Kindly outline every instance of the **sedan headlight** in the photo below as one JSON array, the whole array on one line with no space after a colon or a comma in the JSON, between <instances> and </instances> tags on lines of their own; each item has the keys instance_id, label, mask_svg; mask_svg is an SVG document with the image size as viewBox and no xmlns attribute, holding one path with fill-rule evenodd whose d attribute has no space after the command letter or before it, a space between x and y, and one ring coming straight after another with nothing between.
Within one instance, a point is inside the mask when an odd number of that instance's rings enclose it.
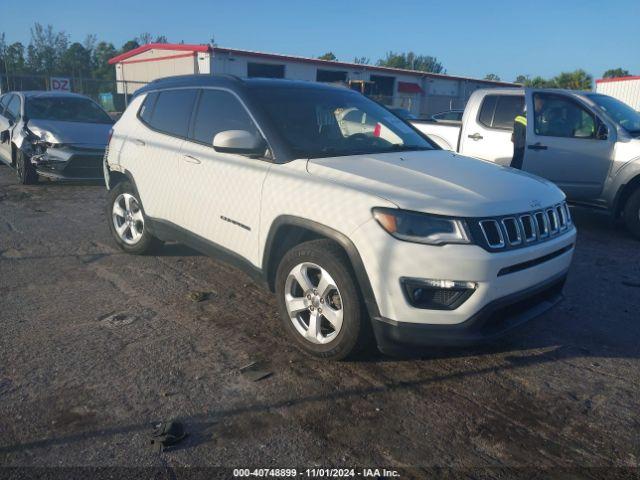
<instances>
[{"instance_id":1,"label":"sedan headlight","mask_svg":"<svg viewBox=\"0 0 640 480\"><path fill-rule=\"evenodd\" d=\"M397 239L412 242L432 245L457 244L466 244L471 243L469 232L465 220L390 208L373 208L373 215L382 228Z\"/></svg>"}]
</instances>

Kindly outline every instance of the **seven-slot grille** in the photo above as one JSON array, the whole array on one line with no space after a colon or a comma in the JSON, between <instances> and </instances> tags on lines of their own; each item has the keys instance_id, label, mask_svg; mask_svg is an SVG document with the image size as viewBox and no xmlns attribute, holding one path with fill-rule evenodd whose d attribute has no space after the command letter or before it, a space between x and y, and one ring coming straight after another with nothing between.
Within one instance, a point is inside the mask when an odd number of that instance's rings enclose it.
<instances>
[{"instance_id":1,"label":"seven-slot grille","mask_svg":"<svg viewBox=\"0 0 640 480\"><path fill-rule=\"evenodd\" d=\"M568 229L572 222L568 206L564 202L555 206L526 213L495 218L482 219L477 222L481 236L482 243L491 250L495 250L519 247L541 242L556 236Z\"/></svg>"}]
</instances>

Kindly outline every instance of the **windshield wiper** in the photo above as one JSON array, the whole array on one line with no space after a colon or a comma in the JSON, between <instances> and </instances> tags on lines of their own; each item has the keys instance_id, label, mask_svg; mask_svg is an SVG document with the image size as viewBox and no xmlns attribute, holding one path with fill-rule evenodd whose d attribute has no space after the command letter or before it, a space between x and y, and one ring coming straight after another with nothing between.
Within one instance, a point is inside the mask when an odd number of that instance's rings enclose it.
<instances>
[{"instance_id":1,"label":"windshield wiper","mask_svg":"<svg viewBox=\"0 0 640 480\"><path fill-rule=\"evenodd\" d=\"M388 153L406 151L417 151L432 150L432 148L427 147L403 145L399 144L392 144L391 146L384 149L383 150L375 148L349 149L330 147L325 147L314 153L306 156L309 158L320 158L335 157L357 155L371 155Z\"/></svg>"},{"instance_id":2,"label":"windshield wiper","mask_svg":"<svg viewBox=\"0 0 640 480\"><path fill-rule=\"evenodd\" d=\"M431 148L427 147L416 146L397 144L392 144L389 150L392 151L418 151L431 150Z\"/></svg>"}]
</instances>

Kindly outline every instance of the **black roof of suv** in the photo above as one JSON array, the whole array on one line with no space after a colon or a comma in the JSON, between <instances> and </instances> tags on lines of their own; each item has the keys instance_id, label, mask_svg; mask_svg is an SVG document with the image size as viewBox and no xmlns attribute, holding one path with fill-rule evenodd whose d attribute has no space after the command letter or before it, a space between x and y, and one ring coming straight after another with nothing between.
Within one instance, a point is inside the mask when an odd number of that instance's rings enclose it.
<instances>
[{"instance_id":1,"label":"black roof of suv","mask_svg":"<svg viewBox=\"0 0 640 480\"><path fill-rule=\"evenodd\" d=\"M186 75L166 77L160 79L154 80L145 86L137 90L134 95L135 96L151 91L163 89L193 87L221 87L228 88L232 90L256 87L275 87L321 89L329 89L344 88L339 86L314 82L306 81L283 79L261 78L255 78L245 79L231 75L216 75L194 74L192 75Z\"/></svg>"}]
</instances>

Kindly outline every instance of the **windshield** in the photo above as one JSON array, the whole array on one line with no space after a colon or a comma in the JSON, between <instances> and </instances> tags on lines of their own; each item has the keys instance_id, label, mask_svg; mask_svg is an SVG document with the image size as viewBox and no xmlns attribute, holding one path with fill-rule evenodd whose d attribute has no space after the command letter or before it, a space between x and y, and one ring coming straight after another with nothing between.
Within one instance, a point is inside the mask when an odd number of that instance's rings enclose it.
<instances>
[{"instance_id":1,"label":"windshield","mask_svg":"<svg viewBox=\"0 0 640 480\"><path fill-rule=\"evenodd\" d=\"M615 121L629 132L635 135L640 133L640 113L636 111L626 104L612 97L605 95L597 94L588 96L592 100Z\"/></svg>"},{"instance_id":2,"label":"windshield","mask_svg":"<svg viewBox=\"0 0 640 480\"><path fill-rule=\"evenodd\" d=\"M414 115L414 114L409 111L405 109L392 109L393 112L398 116L403 119L408 120L414 120L418 118Z\"/></svg>"},{"instance_id":3,"label":"windshield","mask_svg":"<svg viewBox=\"0 0 640 480\"><path fill-rule=\"evenodd\" d=\"M38 97L36 98L28 98L25 107L25 114L28 119L35 119L57 121L90 123L103 124L109 124L114 123L107 113L94 102L87 98L75 97Z\"/></svg>"},{"instance_id":4,"label":"windshield","mask_svg":"<svg viewBox=\"0 0 640 480\"><path fill-rule=\"evenodd\" d=\"M296 156L303 158L315 158L415 150L427 150L436 148L403 121L381 106L358 93L345 89L337 89L266 87L254 87L253 93L274 126Z\"/></svg>"}]
</instances>

